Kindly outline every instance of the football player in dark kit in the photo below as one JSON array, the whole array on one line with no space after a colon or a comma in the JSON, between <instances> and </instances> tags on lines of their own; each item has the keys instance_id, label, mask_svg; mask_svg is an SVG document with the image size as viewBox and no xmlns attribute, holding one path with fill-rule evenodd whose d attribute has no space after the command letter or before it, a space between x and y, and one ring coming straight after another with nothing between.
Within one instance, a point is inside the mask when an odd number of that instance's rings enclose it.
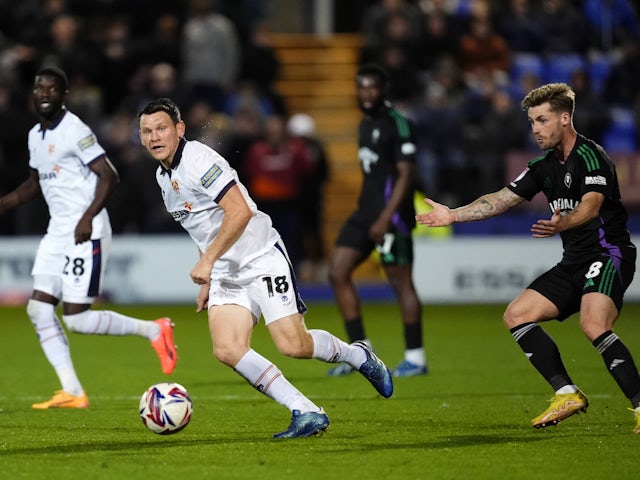
<instances>
[{"instance_id":1,"label":"football player in dark kit","mask_svg":"<svg viewBox=\"0 0 640 480\"><path fill-rule=\"evenodd\" d=\"M406 118L387 101L388 79L386 71L376 64L367 64L360 67L356 75L357 95L359 106L364 115L359 127L359 159L364 177L357 208L346 221L338 236L329 266L329 277L350 342L361 340L370 344L365 334L358 294L352 276L355 269L377 248L379 252L383 269L398 299L404 328L405 357L392 372L395 377L419 375L428 373L422 337L422 307L414 286L412 277L413 257L412 230L415 226L414 192L415 182L415 156L416 150L412 126ZM330 376L344 375L354 371L349 365L343 363L329 371Z\"/></svg>"},{"instance_id":2,"label":"football player in dark kit","mask_svg":"<svg viewBox=\"0 0 640 480\"><path fill-rule=\"evenodd\" d=\"M549 407L532 421L532 426L538 428L553 425L581 411L586 412L588 400L567 373L556 344L540 326L540 322L556 319L561 321L578 312L581 329L601 355L607 369L631 403L636 420L635 433L640 433L640 376L629 350L612 330L622 308L624 292L631 283L635 272L636 251L627 229L627 212L621 201L615 166L600 146L576 132L572 123L576 93L565 83L553 83L536 88L527 94L520 105L527 112L534 138L544 154L532 160L521 174L503 189L480 197L467 205L452 209L427 199L433 210L417 216L418 222L429 226L440 226L486 219L500 214L541 192L546 196L551 212L551 219L537 221L531 229L534 238L544 238L559 234L563 244L563 255L560 262L532 282L505 310L504 323L533 365L555 391Z\"/></svg>"}]
</instances>

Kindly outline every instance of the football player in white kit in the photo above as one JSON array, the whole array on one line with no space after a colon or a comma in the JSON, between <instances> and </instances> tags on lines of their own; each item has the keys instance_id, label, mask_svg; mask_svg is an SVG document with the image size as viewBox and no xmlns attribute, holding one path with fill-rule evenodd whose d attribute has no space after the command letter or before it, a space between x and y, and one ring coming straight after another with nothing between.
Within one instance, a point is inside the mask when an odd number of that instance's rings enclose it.
<instances>
[{"instance_id":1,"label":"football player in white kit","mask_svg":"<svg viewBox=\"0 0 640 480\"><path fill-rule=\"evenodd\" d=\"M149 102L139 113L140 140L152 157L159 162L156 175L167 210L187 231L199 249L200 259L190 272L192 281L201 286L196 300L198 312L208 308L209 325L216 359L232 368L258 390L289 409L292 416L290 426L273 437L280 438L305 437L322 433L330 423L325 412L290 383L273 363L250 347L252 330L262 316L279 351L285 355L297 358L314 358L331 363L344 362L354 366L384 398L393 394L392 378L388 369L366 344L359 342L349 345L324 330L306 330L303 315L307 309L299 294L294 273L285 248L268 215L259 210L227 161L211 148L197 141L187 141L184 137L186 127L174 102L166 97Z\"/></svg>"},{"instance_id":2,"label":"football player in white kit","mask_svg":"<svg viewBox=\"0 0 640 480\"><path fill-rule=\"evenodd\" d=\"M104 205L119 180L118 174L90 128L64 106L68 85L66 74L58 67L44 67L34 76L33 101L39 121L28 133L31 175L13 191L0 198L0 214L42 194L48 206L50 218L47 230L38 248L32 272L34 282L32 295L27 305L27 313L33 324L46 357L58 375L61 387L50 400L32 405L33 409L64 408L87 408L89 400L75 372L66 335L55 310L62 299L63 321L70 331L86 334L117 335L137 335L147 338L158 355L164 374L171 374L178 358L173 339L173 325L168 317L152 321L139 320L111 311L90 309L95 298L99 295L111 242L110 220Z\"/></svg>"}]
</instances>

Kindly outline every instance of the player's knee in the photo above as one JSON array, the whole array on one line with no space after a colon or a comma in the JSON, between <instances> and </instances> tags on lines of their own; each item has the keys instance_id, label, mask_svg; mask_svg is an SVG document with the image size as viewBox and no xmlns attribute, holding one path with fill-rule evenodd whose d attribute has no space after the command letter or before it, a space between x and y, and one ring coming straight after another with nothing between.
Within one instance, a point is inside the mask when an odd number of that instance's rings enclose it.
<instances>
[{"instance_id":1,"label":"player's knee","mask_svg":"<svg viewBox=\"0 0 640 480\"><path fill-rule=\"evenodd\" d=\"M88 334L92 333L90 326L86 320L90 313L87 309L86 311L79 313L71 315L63 315L63 320L68 329L73 332L83 334Z\"/></svg>"},{"instance_id":2,"label":"player's knee","mask_svg":"<svg viewBox=\"0 0 640 480\"><path fill-rule=\"evenodd\" d=\"M328 272L328 280L331 285L336 285L338 282L338 276L336 271L332 268L330 268Z\"/></svg>"},{"instance_id":3,"label":"player's knee","mask_svg":"<svg viewBox=\"0 0 640 480\"><path fill-rule=\"evenodd\" d=\"M503 317L503 321L505 326L509 329L511 329L523 323L526 323L527 321L525 314L522 310L512 304L505 310Z\"/></svg>"},{"instance_id":4,"label":"player's knee","mask_svg":"<svg viewBox=\"0 0 640 480\"><path fill-rule=\"evenodd\" d=\"M55 305L40 301L32 298L28 302L26 308L26 312L33 326L37 329L52 323L57 323L55 312Z\"/></svg>"},{"instance_id":5,"label":"player's knee","mask_svg":"<svg viewBox=\"0 0 640 480\"><path fill-rule=\"evenodd\" d=\"M216 359L221 363L228 366L234 368L236 364L240 361L241 357L233 347L221 345L216 345L213 352Z\"/></svg>"},{"instance_id":6,"label":"player's knee","mask_svg":"<svg viewBox=\"0 0 640 480\"><path fill-rule=\"evenodd\" d=\"M26 311L33 324L39 318L41 310L41 302L31 299L27 303Z\"/></svg>"}]
</instances>

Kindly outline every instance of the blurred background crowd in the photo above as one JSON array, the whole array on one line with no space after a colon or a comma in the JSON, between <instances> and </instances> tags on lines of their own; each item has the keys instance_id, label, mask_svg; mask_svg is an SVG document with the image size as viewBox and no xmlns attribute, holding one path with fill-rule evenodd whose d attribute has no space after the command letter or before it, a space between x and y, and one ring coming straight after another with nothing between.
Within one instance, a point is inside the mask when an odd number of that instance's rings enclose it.
<instances>
[{"instance_id":1,"label":"blurred background crowd","mask_svg":"<svg viewBox=\"0 0 640 480\"><path fill-rule=\"evenodd\" d=\"M140 148L135 117L138 108L153 97L170 96L182 107L188 138L201 140L219 151L235 167L261 208L271 214L289 246L293 261L324 257L321 239L322 186L331 179L330 162L310 116L289 110L283 93L276 88L281 63L270 40L280 17L287 15L287 2L275 0L20 0L0 0L0 194L10 191L28 175L27 132L35 122L30 96L34 72L43 64L59 64L71 79L67 106L93 128L121 175L121 185L108 205L115 233L158 233L178 231L177 225L164 211L154 178L155 165ZM576 130L602 144L611 153L636 153L640 106L640 29L637 4L628 0L351 0L333 2L334 31L362 34L361 62L375 61L386 67L391 79L390 99L415 122L419 149L419 189L453 206L505 185L505 155L512 150L537 151L518 103L527 91L549 81L568 81L577 93ZM0 219L0 235L42 234L49 216L43 203L34 202ZM302 10L301 30L310 29L315 0L295 2Z\"/></svg>"}]
</instances>

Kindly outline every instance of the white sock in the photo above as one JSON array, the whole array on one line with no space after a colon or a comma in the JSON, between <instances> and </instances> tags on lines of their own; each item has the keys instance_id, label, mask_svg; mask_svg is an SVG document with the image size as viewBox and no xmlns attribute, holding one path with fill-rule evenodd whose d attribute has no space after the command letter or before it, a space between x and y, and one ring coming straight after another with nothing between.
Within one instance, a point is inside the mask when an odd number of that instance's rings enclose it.
<instances>
[{"instance_id":1,"label":"white sock","mask_svg":"<svg viewBox=\"0 0 640 480\"><path fill-rule=\"evenodd\" d=\"M313 358L321 360L330 363L338 363L343 362L348 364L357 369L366 361L366 356L362 348L350 345L324 330L313 329L309 331L313 339L314 345Z\"/></svg>"},{"instance_id":2,"label":"white sock","mask_svg":"<svg viewBox=\"0 0 640 480\"><path fill-rule=\"evenodd\" d=\"M298 410L302 413L307 412L316 412L321 409L306 397L289 382L275 365L252 349L250 349L241 359L236 365L234 369L252 385L256 389L287 408L291 411Z\"/></svg>"},{"instance_id":3,"label":"white sock","mask_svg":"<svg viewBox=\"0 0 640 480\"><path fill-rule=\"evenodd\" d=\"M35 329L42 348L49 362L56 372L63 390L72 395L77 396L82 395L83 389L75 371L71 357L68 341L65 333L55 313L55 309L54 305L36 300L30 299L27 305L27 313Z\"/></svg>"},{"instance_id":4,"label":"white sock","mask_svg":"<svg viewBox=\"0 0 640 480\"><path fill-rule=\"evenodd\" d=\"M76 333L121 336L134 335L142 336L151 341L157 338L160 333L160 326L153 321L141 320L123 315L113 311L103 310L101 311L88 310L74 315L63 315L63 319L70 330Z\"/></svg>"},{"instance_id":5,"label":"white sock","mask_svg":"<svg viewBox=\"0 0 640 480\"><path fill-rule=\"evenodd\" d=\"M578 390L577 386L573 385L567 385L554 392L557 394L565 394L574 393L578 391Z\"/></svg>"},{"instance_id":6,"label":"white sock","mask_svg":"<svg viewBox=\"0 0 640 480\"><path fill-rule=\"evenodd\" d=\"M424 348L420 348L410 349L405 350L405 359L409 362L418 366L425 366L426 364L425 353Z\"/></svg>"}]
</instances>

